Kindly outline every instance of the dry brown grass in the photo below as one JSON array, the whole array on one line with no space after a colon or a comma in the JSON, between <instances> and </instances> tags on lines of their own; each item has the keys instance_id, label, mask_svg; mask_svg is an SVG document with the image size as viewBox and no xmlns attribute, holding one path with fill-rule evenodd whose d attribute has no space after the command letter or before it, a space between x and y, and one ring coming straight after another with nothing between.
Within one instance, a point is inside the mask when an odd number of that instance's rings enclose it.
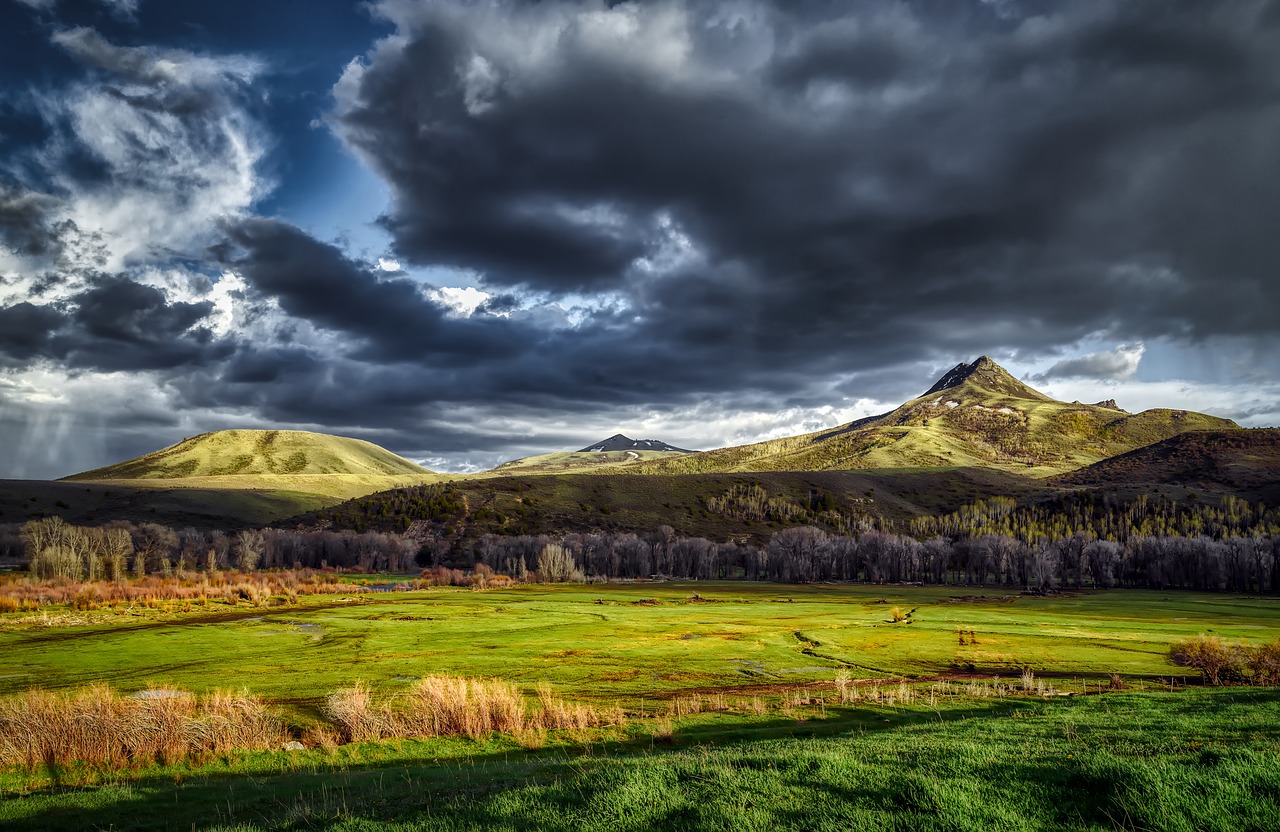
<instances>
[{"instance_id":1,"label":"dry brown grass","mask_svg":"<svg viewBox=\"0 0 1280 832\"><path fill-rule=\"evenodd\" d=\"M106 686L97 685L68 692L34 690L0 700L0 764L34 769L41 766L59 768L76 762L118 768L154 763L174 763L237 750L262 750L279 747L289 739L285 723L248 692L214 692L198 696L182 691L152 691L124 698Z\"/></svg>"},{"instance_id":2,"label":"dry brown grass","mask_svg":"<svg viewBox=\"0 0 1280 832\"><path fill-rule=\"evenodd\" d=\"M27 575L0 576L0 613L39 610L41 606L69 605L74 611L90 611L105 607L138 606L170 612L189 611L196 606L207 607L211 601L229 604L249 603L255 606L296 603L300 595L351 594L369 591L366 587L336 580L331 573L312 570L287 570L278 572L248 573L233 571L187 573L184 577L155 575L111 581L76 581L64 578L37 579Z\"/></svg>"},{"instance_id":3,"label":"dry brown grass","mask_svg":"<svg viewBox=\"0 0 1280 832\"><path fill-rule=\"evenodd\" d=\"M535 747L544 743L547 730L560 730L578 733L594 728L624 725L626 718L620 707L600 708L586 704L569 702L555 695L549 684L541 683L535 689L534 703L530 703L515 685L496 679L480 679L433 675L419 680L405 693L380 700L361 682L328 696L324 713L334 724L344 741L353 742L399 737L464 736L479 740L495 733L510 734L521 742Z\"/></svg>"}]
</instances>

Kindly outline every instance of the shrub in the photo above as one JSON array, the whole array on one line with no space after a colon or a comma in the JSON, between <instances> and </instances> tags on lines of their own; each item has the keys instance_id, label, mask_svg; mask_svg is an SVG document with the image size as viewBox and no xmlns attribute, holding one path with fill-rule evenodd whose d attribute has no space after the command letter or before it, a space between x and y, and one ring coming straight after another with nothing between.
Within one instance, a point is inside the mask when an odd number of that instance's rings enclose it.
<instances>
[{"instance_id":1,"label":"shrub","mask_svg":"<svg viewBox=\"0 0 1280 832\"><path fill-rule=\"evenodd\" d=\"M1169 649L1168 656L1173 663L1179 666L1195 668L1200 671L1204 682L1215 685L1221 685L1224 681L1237 680L1242 678L1246 662L1245 649L1240 645L1232 645L1217 637L1203 634L1175 643Z\"/></svg>"},{"instance_id":2,"label":"shrub","mask_svg":"<svg viewBox=\"0 0 1280 832\"><path fill-rule=\"evenodd\" d=\"M1247 662L1253 684L1267 686L1280 686L1280 638L1253 649L1249 653Z\"/></svg>"}]
</instances>

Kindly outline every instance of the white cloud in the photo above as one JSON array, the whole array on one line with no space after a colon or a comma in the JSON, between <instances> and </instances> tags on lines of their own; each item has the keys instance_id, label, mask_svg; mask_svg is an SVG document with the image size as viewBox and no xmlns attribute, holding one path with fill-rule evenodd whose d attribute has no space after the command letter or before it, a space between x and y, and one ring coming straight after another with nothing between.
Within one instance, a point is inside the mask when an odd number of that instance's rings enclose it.
<instances>
[{"instance_id":1,"label":"white cloud","mask_svg":"<svg viewBox=\"0 0 1280 832\"><path fill-rule=\"evenodd\" d=\"M156 250L183 249L207 239L219 218L244 212L269 189L256 170L268 146L266 132L244 105L248 86L263 69L260 61L242 56L204 56L182 50L115 46L88 28L57 31L52 40L87 65L106 71L109 84L84 82L42 97L39 104L50 124L61 131L40 157L51 178L66 195L65 214L86 234L100 234L107 262L96 264L114 271L149 258ZM72 154L88 154L104 166L106 175L87 182L69 173L63 159Z\"/></svg>"},{"instance_id":2,"label":"white cloud","mask_svg":"<svg viewBox=\"0 0 1280 832\"><path fill-rule=\"evenodd\" d=\"M461 317L470 317L483 304L491 297L488 293L473 287L442 287L428 292L428 296L435 302L447 308L455 315Z\"/></svg>"},{"instance_id":3,"label":"white cloud","mask_svg":"<svg viewBox=\"0 0 1280 832\"><path fill-rule=\"evenodd\" d=\"M1096 352L1061 360L1043 372L1032 378L1042 382L1054 379L1075 378L1120 381L1132 379L1136 374L1146 349L1142 342L1130 345L1121 345L1110 351Z\"/></svg>"},{"instance_id":4,"label":"white cloud","mask_svg":"<svg viewBox=\"0 0 1280 832\"><path fill-rule=\"evenodd\" d=\"M384 272L398 272L402 270L400 262L393 258L380 257L377 262L378 269Z\"/></svg>"}]
</instances>

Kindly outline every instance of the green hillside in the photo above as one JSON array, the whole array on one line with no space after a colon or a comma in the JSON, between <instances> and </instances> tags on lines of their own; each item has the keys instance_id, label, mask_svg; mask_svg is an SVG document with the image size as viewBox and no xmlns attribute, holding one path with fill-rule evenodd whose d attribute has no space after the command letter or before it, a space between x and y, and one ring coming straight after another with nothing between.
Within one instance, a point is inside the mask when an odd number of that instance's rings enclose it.
<instances>
[{"instance_id":1,"label":"green hillside","mask_svg":"<svg viewBox=\"0 0 1280 832\"><path fill-rule=\"evenodd\" d=\"M944 514L995 495L1031 502L1059 492L1052 484L997 470L980 468L918 469L629 476L626 469L612 476L569 472L555 476L515 476L465 479L423 487L369 495L291 519L304 526L400 531L417 521L431 521L453 541L491 534L558 534L601 531L649 535L667 525L679 536L765 543L773 533L788 526L809 525L847 534L853 523L881 518L901 526L922 515Z\"/></svg>"},{"instance_id":2,"label":"green hillside","mask_svg":"<svg viewBox=\"0 0 1280 832\"><path fill-rule=\"evenodd\" d=\"M228 430L202 434L138 458L64 478L63 482L113 484L133 489L175 491L187 490L257 492L259 502L280 503L279 518L316 507L316 497L325 505L384 490L436 481L438 475L373 443L356 439L302 431L270 430Z\"/></svg>"},{"instance_id":3,"label":"green hillside","mask_svg":"<svg viewBox=\"0 0 1280 832\"><path fill-rule=\"evenodd\" d=\"M704 473L793 470L798 471L938 467L989 467L1039 478L1060 474L1192 430L1238 430L1235 422L1190 411L1157 409L1131 415L1108 404L1095 405L1058 402L1020 382L986 355L971 364L959 364L926 393L889 413L815 433L635 464L627 470L632 473Z\"/></svg>"},{"instance_id":4,"label":"green hillside","mask_svg":"<svg viewBox=\"0 0 1280 832\"><path fill-rule=\"evenodd\" d=\"M685 455L683 452L638 450L634 451L583 452L559 452L526 457L507 462L477 476L503 476L519 474L552 474L568 472L579 473L626 473L636 462L656 460Z\"/></svg>"},{"instance_id":5,"label":"green hillside","mask_svg":"<svg viewBox=\"0 0 1280 832\"><path fill-rule=\"evenodd\" d=\"M370 442L356 439L302 431L278 430L225 430L202 434L141 457L64 478L73 481L144 479L168 479L229 476L342 474L347 475L428 476L431 472Z\"/></svg>"}]
</instances>

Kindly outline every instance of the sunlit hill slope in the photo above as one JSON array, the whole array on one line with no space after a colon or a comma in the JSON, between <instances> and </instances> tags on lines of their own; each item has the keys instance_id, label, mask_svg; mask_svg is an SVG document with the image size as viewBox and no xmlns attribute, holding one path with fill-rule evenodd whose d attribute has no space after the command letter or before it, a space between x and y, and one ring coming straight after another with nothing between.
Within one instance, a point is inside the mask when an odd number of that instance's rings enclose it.
<instances>
[{"instance_id":1,"label":"sunlit hill slope","mask_svg":"<svg viewBox=\"0 0 1280 832\"><path fill-rule=\"evenodd\" d=\"M228 430L202 434L145 456L64 478L71 482L117 483L135 488L178 488L288 491L342 500L400 486L428 483L438 478L433 472L367 441L302 431L266 430Z\"/></svg>"},{"instance_id":2,"label":"sunlit hill slope","mask_svg":"<svg viewBox=\"0 0 1280 832\"><path fill-rule=\"evenodd\" d=\"M1110 457L1193 430L1239 430L1235 422L1190 411L1155 409L1129 415L1110 402L1093 405L1055 401L1018 380L985 355L970 364L960 364L941 378L923 395L886 414L811 434L633 464L630 473L699 473L765 471L811 471L879 468L990 467L1037 477L1047 477L1083 467Z\"/></svg>"}]
</instances>

